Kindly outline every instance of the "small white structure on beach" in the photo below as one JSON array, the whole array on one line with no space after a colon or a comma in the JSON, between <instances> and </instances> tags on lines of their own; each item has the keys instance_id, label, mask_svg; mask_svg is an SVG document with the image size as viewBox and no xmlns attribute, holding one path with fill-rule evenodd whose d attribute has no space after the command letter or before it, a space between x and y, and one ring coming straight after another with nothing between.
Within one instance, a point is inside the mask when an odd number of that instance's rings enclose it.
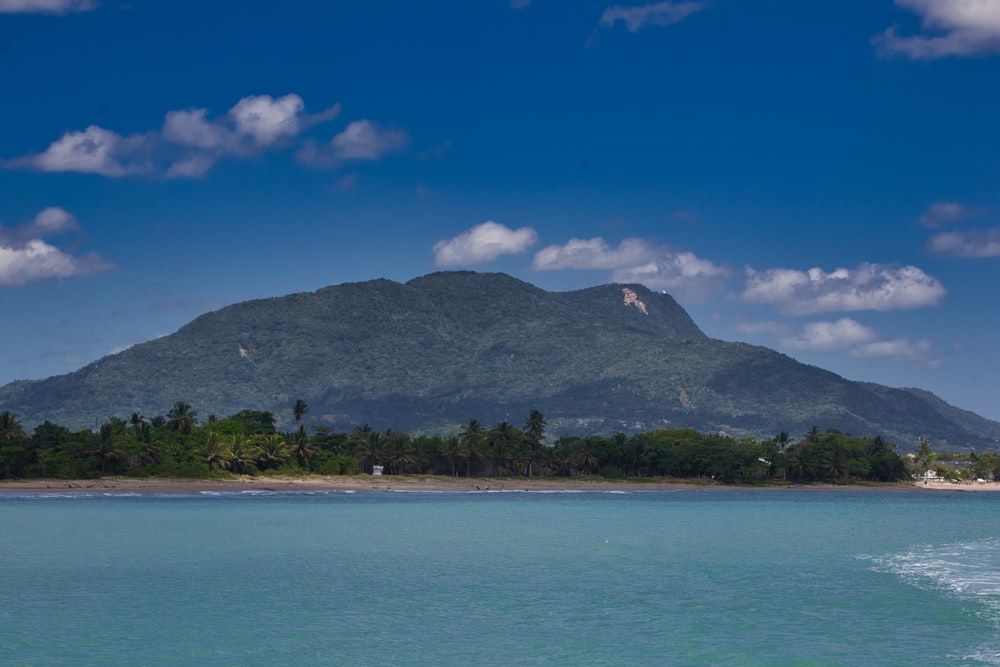
<instances>
[{"instance_id":1,"label":"small white structure on beach","mask_svg":"<svg viewBox=\"0 0 1000 667\"><path fill-rule=\"evenodd\" d=\"M380 465L373 465L372 474L372 475L377 476L382 476L383 474L384 466Z\"/></svg>"}]
</instances>

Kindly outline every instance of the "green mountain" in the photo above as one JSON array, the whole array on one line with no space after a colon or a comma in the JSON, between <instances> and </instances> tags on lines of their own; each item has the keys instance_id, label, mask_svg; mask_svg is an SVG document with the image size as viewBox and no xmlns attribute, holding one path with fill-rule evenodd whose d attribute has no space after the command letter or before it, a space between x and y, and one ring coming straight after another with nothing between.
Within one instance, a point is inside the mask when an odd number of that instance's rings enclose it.
<instances>
[{"instance_id":1,"label":"green mountain","mask_svg":"<svg viewBox=\"0 0 1000 667\"><path fill-rule=\"evenodd\" d=\"M176 400L188 401L202 418L250 409L273 411L282 426L291 424L291 403L302 398L311 405L307 421L345 430L365 422L375 427L421 431L447 430L474 417L487 424L506 419L519 426L531 408L544 412L551 432L591 433L689 427L704 431L769 437L783 430L798 438L815 425L858 435L881 435L908 448L927 438L937 446L997 448L1000 425L949 405L926 392L853 382L762 347L708 339L672 297L635 285L611 284L573 292L547 292L503 274L450 272L427 275L404 284L383 280L332 286L314 292L240 303L200 316L175 333L104 358L73 373L37 381L18 381L0 388L0 410L11 410L27 425L48 420L78 429L113 416L165 414Z\"/></svg>"}]
</instances>

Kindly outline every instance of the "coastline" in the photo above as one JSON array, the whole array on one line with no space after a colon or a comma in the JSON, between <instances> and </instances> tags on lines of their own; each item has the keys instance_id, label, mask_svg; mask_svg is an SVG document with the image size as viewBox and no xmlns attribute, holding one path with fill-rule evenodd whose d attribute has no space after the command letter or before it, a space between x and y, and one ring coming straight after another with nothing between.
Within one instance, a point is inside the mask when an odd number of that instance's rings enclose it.
<instances>
[{"instance_id":1,"label":"coastline","mask_svg":"<svg viewBox=\"0 0 1000 667\"><path fill-rule=\"evenodd\" d=\"M437 476L372 476L368 475L336 476L311 475L299 477L291 476L234 477L230 479L196 479L108 477L90 480L66 480L52 479L0 481L0 494L130 493L152 494L259 491L287 492L291 491L452 492L545 491L635 491L668 491L687 490L724 492L739 490L789 492L831 491L873 492L907 492L950 491L955 492L1000 491L1000 483L992 482L964 484L911 482L871 485L792 484L777 486L730 485L679 481L621 481L593 479L456 478Z\"/></svg>"}]
</instances>

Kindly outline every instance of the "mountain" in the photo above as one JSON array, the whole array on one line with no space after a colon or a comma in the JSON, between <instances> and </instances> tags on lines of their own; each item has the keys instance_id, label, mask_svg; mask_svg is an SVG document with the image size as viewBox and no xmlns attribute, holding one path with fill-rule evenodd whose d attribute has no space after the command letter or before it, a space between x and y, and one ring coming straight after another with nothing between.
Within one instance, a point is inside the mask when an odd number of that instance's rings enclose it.
<instances>
[{"instance_id":1,"label":"mountain","mask_svg":"<svg viewBox=\"0 0 1000 667\"><path fill-rule=\"evenodd\" d=\"M502 274L445 271L403 283L381 280L332 286L312 292L240 303L200 316L173 334L104 358L73 373L37 381L18 381L0 388L0 410L12 410L27 426L48 420L78 429L113 416L165 414L176 400L188 401L203 418L251 409L273 411L282 426L291 424L291 403L302 398L311 405L307 421L344 430L363 423L382 428L440 432L475 417L487 425L506 418L518 426L533 407L544 412L551 432L591 433L689 427L703 431L769 437L783 430L798 438L815 425L858 435L880 435L909 448L926 438L939 447L997 449L1000 425L952 406L926 392L851 381L762 347L714 340L705 335L671 296L636 285L610 284L573 292L549 292Z\"/></svg>"}]
</instances>

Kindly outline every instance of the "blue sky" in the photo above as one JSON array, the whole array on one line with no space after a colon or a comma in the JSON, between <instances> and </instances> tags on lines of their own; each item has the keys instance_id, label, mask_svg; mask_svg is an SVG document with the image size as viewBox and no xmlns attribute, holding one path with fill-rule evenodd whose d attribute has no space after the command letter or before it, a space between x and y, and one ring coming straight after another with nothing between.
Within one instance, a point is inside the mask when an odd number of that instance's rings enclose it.
<instances>
[{"instance_id":1,"label":"blue sky","mask_svg":"<svg viewBox=\"0 0 1000 667\"><path fill-rule=\"evenodd\" d=\"M64 373L136 343L170 333L198 315L234 302L383 277L403 281L441 268L504 271L549 290L576 289L611 281L640 283L673 294L709 336L764 345L853 379L928 389L956 405L998 420L1000 235L1000 0L715 0L620 4L588 0L446 0L423 2L214 2L210 0L0 0L0 305L0 383Z\"/></svg>"}]
</instances>

